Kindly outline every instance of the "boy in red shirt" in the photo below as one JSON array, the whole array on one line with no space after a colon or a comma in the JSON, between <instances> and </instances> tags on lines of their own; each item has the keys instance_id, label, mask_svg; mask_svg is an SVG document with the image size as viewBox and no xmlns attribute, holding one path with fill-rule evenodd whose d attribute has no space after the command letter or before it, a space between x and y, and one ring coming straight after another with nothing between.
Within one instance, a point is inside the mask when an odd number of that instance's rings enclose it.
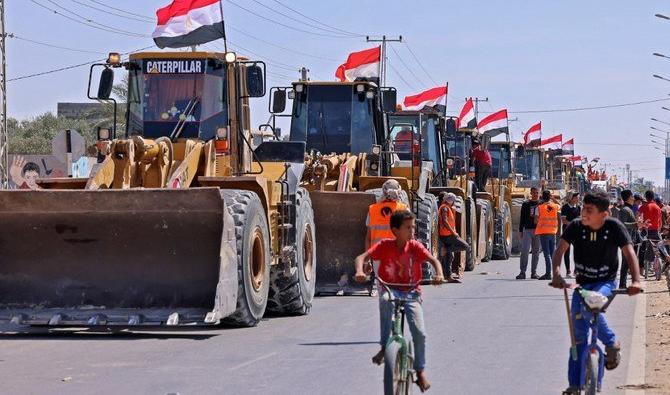
<instances>
[{"instance_id":1,"label":"boy in red shirt","mask_svg":"<svg viewBox=\"0 0 670 395\"><path fill-rule=\"evenodd\" d=\"M377 275L383 282L401 284L412 284L422 280L422 262L429 261L437 274L433 280L437 283L445 282L440 262L419 242L414 239L416 226L414 214L408 210L398 210L393 213L390 220L390 228L396 239L385 239L375 244L366 252L358 256L355 261L356 272L355 277L356 281L361 282L367 281L367 277L363 269L364 261L377 259L380 263ZM423 393L430 385L424 372L425 366L425 356L426 334L424 325L421 295L421 288L416 289L410 291L394 288L393 292L413 301L405 303L405 309L407 320L412 336L415 351L414 368L417 373L417 383ZM391 302L382 298L385 291L379 293L380 325L380 341L381 349L372 359L375 364L383 364L385 346L391 332L393 306Z\"/></svg>"}]
</instances>

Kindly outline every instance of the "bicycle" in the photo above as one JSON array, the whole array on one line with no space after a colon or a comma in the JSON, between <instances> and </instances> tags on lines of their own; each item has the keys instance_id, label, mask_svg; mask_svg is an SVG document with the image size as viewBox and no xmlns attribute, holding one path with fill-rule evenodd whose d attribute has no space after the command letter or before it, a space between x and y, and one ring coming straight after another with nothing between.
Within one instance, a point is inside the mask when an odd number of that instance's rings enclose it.
<instances>
[{"instance_id":1,"label":"bicycle","mask_svg":"<svg viewBox=\"0 0 670 395\"><path fill-rule=\"evenodd\" d=\"M604 313L611 303L617 294L628 294L628 289L616 289L612 291L612 297L607 297L598 292L586 290L578 286L573 290L581 300L583 306L592 313L592 317L589 323L590 331L589 346L578 356L575 351L572 354L573 361L579 359L581 368L580 375L580 387L577 392L565 390L562 395L593 395L601 391L603 378L605 369L605 358L604 353L598 344L598 321L600 314Z\"/></svg>"},{"instance_id":2,"label":"bicycle","mask_svg":"<svg viewBox=\"0 0 670 395\"><path fill-rule=\"evenodd\" d=\"M641 243L638 246L638 257L640 249L644 244L645 252L643 257L644 271L644 277L646 281L649 277L651 271L658 282L662 277L664 273L666 277L666 285L670 293L670 256L665 247L666 242L664 239L658 240L654 240L648 239L646 235L642 237ZM650 247L654 255L653 260L647 259L647 255L646 252Z\"/></svg>"},{"instance_id":3,"label":"bicycle","mask_svg":"<svg viewBox=\"0 0 670 395\"><path fill-rule=\"evenodd\" d=\"M376 279L385 290L382 297L384 300L393 303L394 310L392 317L393 324L391 333L385 345L384 366L384 395L404 395L411 394L413 386L415 373L413 366L414 360L413 345L411 341L408 341L404 335L405 319L405 303L415 300L414 299L398 296L394 291L393 287L402 287L408 289L402 293L407 293L415 290L420 285L430 285L437 284L432 280L422 280L416 283L406 284L387 283L379 278ZM443 285L447 281L438 283Z\"/></svg>"}]
</instances>

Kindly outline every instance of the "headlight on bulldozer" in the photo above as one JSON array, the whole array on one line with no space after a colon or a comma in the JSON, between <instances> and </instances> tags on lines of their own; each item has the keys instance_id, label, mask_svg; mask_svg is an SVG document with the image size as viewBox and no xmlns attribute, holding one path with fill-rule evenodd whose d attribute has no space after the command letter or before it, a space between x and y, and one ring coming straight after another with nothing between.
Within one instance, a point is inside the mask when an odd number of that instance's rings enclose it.
<instances>
[{"instance_id":1,"label":"headlight on bulldozer","mask_svg":"<svg viewBox=\"0 0 670 395\"><path fill-rule=\"evenodd\" d=\"M226 53L225 54L225 61L228 63L232 63L236 61L237 59L236 54L233 52L228 52Z\"/></svg>"},{"instance_id":2,"label":"headlight on bulldozer","mask_svg":"<svg viewBox=\"0 0 670 395\"><path fill-rule=\"evenodd\" d=\"M381 146L377 145L373 145L372 150L372 154L376 155L380 155L381 153Z\"/></svg>"},{"instance_id":3,"label":"headlight on bulldozer","mask_svg":"<svg viewBox=\"0 0 670 395\"><path fill-rule=\"evenodd\" d=\"M362 94L365 90L365 85L363 84L359 84L355 85L355 92L359 94Z\"/></svg>"},{"instance_id":4,"label":"headlight on bulldozer","mask_svg":"<svg viewBox=\"0 0 670 395\"><path fill-rule=\"evenodd\" d=\"M446 164L448 168L449 168L453 167L454 163L454 160L451 158L450 158L446 160Z\"/></svg>"},{"instance_id":5,"label":"headlight on bulldozer","mask_svg":"<svg viewBox=\"0 0 670 395\"><path fill-rule=\"evenodd\" d=\"M121 56L120 54L115 52L111 52L108 56L107 61L108 64L113 66L117 66L121 65Z\"/></svg>"},{"instance_id":6,"label":"headlight on bulldozer","mask_svg":"<svg viewBox=\"0 0 670 395\"><path fill-rule=\"evenodd\" d=\"M97 136L98 140L110 140L111 138L111 134L109 129L108 128L104 128L98 127L97 132Z\"/></svg>"}]
</instances>

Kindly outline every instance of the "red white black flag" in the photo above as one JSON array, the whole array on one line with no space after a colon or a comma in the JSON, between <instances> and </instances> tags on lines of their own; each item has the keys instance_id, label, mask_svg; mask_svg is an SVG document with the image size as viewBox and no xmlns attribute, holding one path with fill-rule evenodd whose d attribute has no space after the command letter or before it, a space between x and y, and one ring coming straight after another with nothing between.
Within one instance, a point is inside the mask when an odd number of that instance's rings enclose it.
<instances>
[{"instance_id":1,"label":"red white black flag","mask_svg":"<svg viewBox=\"0 0 670 395\"><path fill-rule=\"evenodd\" d=\"M158 24L152 35L155 42L159 48L179 48L202 44L224 37L222 5L219 0L174 0L171 4L156 11Z\"/></svg>"},{"instance_id":2,"label":"red white black flag","mask_svg":"<svg viewBox=\"0 0 670 395\"><path fill-rule=\"evenodd\" d=\"M564 155L570 155L570 156L574 155L574 138L563 143L561 147L563 156Z\"/></svg>"},{"instance_id":3,"label":"red white black flag","mask_svg":"<svg viewBox=\"0 0 670 395\"><path fill-rule=\"evenodd\" d=\"M530 147L539 147L541 143L541 122L538 123L530 127L528 131L523 135L524 145Z\"/></svg>"},{"instance_id":4,"label":"red white black flag","mask_svg":"<svg viewBox=\"0 0 670 395\"><path fill-rule=\"evenodd\" d=\"M551 150L561 150L562 148L562 134L559 134L543 140L541 142L541 147L544 148Z\"/></svg>"},{"instance_id":5,"label":"red white black flag","mask_svg":"<svg viewBox=\"0 0 670 395\"><path fill-rule=\"evenodd\" d=\"M472 98L469 98L466 102L459 115L457 129L475 129L477 126L477 122L475 114L474 106Z\"/></svg>"},{"instance_id":6,"label":"red white black flag","mask_svg":"<svg viewBox=\"0 0 670 395\"><path fill-rule=\"evenodd\" d=\"M448 86L443 86L430 89L422 92L416 95L405 97L403 104L404 110L416 111L420 110L427 106L432 107L437 105L446 106L446 100L448 92Z\"/></svg>"},{"instance_id":7,"label":"red white black flag","mask_svg":"<svg viewBox=\"0 0 670 395\"><path fill-rule=\"evenodd\" d=\"M479 132L486 135L490 137L494 137L500 134L505 133L505 134L509 133L508 121L508 117L507 110L503 109L488 116L483 119L479 122L478 127Z\"/></svg>"},{"instance_id":8,"label":"red white black flag","mask_svg":"<svg viewBox=\"0 0 670 395\"><path fill-rule=\"evenodd\" d=\"M341 81L354 81L358 78L379 78L380 74L381 46L357 52L351 53L344 64L340 65L336 71L335 76Z\"/></svg>"}]
</instances>

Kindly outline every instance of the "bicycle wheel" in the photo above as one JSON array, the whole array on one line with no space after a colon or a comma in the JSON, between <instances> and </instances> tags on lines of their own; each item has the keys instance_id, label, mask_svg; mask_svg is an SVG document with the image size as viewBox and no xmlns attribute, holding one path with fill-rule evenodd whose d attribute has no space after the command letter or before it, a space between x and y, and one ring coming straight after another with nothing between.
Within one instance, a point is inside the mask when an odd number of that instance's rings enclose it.
<instances>
[{"instance_id":1,"label":"bicycle wheel","mask_svg":"<svg viewBox=\"0 0 670 395\"><path fill-rule=\"evenodd\" d=\"M597 391L598 383L599 355L599 353L589 353L589 358L587 362L587 368L585 386L584 391L585 395L596 395Z\"/></svg>"},{"instance_id":2,"label":"bicycle wheel","mask_svg":"<svg viewBox=\"0 0 670 395\"><path fill-rule=\"evenodd\" d=\"M403 372L401 368L401 362L406 356L401 351L400 343L393 342L385 349L384 370L384 395L403 395L409 393L406 391L411 391L412 384L407 378L408 368ZM409 362L408 358L405 363Z\"/></svg>"}]
</instances>

